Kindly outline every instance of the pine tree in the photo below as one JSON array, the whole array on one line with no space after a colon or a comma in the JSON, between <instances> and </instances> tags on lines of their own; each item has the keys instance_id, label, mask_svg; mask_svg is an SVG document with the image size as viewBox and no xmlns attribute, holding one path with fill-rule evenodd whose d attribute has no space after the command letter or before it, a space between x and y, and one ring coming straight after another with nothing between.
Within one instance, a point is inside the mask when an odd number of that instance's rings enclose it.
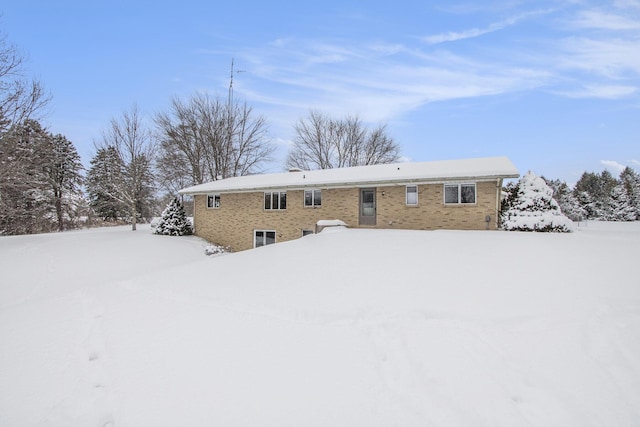
<instances>
[{"instance_id":1,"label":"pine tree","mask_svg":"<svg viewBox=\"0 0 640 427\"><path fill-rule=\"evenodd\" d=\"M127 206L115 197L113 196L114 188L120 180L122 180L124 166L117 153L113 147L99 148L97 152L90 163L91 165L87 175L86 186L89 198L90 205L99 216L105 221L111 220L116 221L127 216Z\"/></svg>"},{"instance_id":2,"label":"pine tree","mask_svg":"<svg viewBox=\"0 0 640 427\"><path fill-rule=\"evenodd\" d=\"M613 216L613 209L611 205L611 194L613 189L619 182L606 170L599 174L585 172L577 183L574 190L576 196L586 211L589 219L604 219Z\"/></svg>"},{"instance_id":3,"label":"pine tree","mask_svg":"<svg viewBox=\"0 0 640 427\"><path fill-rule=\"evenodd\" d=\"M626 167L620 175L620 182L623 186L625 190L629 203L635 210L636 215L635 220L640 219L640 175L635 172L632 168Z\"/></svg>"},{"instance_id":4,"label":"pine tree","mask_svg":"<svg viewBox=\"0 0 640 427\"><path fill-rule=\"evenodd\" d=\"M527 172L519 181L505 200L502 216L502 222L504 230L559 232L572 232L573 224L561 211L558 204L552 197L553 191L546 184L544 180L531 172Z\"/></svg>"},{"instance_id":5,"label":"pine tree","mask_svg":"<svg viewBox=\"0 0 640 427\"><path fill-rule=\"evenodd\" d=\"M183 207L178 198L174 198L167 206L163 212L160 220L154 232L155 234L164 235L179 236L192 234L192 227L186 215Z\"/></svg>"},{"instance_id":6,"label":"pine tree","mask_svg":"<svg viewBox=\"0 0 640 427\"><path fill-rule=\"evenodd\" d=\"M50 135L48 144L51 155L48 160L45 166L45 173L47 186L51 191L57 219L57 227L59 231L63 231L65 222L65 211L69 210L73 197L81 194L80 186L83 184L83 178L81 174L83 167L81 163L80 157L72 143L65 137L59 134L54 136Z\"/></svg>"},{"instance_id":7,"label":"pine tree","mask_svg":"<svg viewBox=\"0 0 640 427\"><path fill-rule=\"evenodd\" d=\"M624 185L621 183L613 188L611 195L611 200L610 205L612 209L610 215L605 219L613 221L635 221L637 215L636 208L631 203L630 199L627 194L627 191Z\"/></svg>"},{"instance_id":8,"label":"pine tree","mask_svg":"<svg viewBox=\"0 0 640 427\"><path fill-rule=\"evenodd\" d=\"M48 144L49 136L37 121L27 120L21 124L13 127L8 132L1 134L0 169L0 234L26 234L50 231L53 215L53 208L50 202L50 191L47 187L45 171L50 155Z\"/></svg>"}]
</instances>

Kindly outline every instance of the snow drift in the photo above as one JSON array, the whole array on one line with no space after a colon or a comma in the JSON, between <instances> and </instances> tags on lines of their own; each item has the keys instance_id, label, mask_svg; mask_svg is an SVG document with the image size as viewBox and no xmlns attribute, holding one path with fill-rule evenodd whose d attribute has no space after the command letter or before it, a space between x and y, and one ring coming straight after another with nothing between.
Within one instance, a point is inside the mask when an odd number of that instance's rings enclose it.
<instances>
[{"instance_id":1,"label":"snow drift","mask_svg":"<svg viewBox=\"0 0 640 427\"><path fill-rule=\"evenodd\" d=\"M206 243L194 237L168 237L116 229L0 239L0 425L103 426L180 425L433 426L551 426L635 425L640 416L640 286L635 268L640 238L640 223L591 223L570 234L441 231L339 230L245 252L208 257L202 253Z\"/></svg>"}]
</instances>

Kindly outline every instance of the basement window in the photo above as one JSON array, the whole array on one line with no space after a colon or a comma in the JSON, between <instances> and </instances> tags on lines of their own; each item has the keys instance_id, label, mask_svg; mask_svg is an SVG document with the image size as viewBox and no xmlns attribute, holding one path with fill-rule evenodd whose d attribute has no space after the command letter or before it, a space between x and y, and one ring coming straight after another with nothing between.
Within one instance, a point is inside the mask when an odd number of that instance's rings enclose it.
<instances>
[{"instance_id":1,"label":"basement window","mask_svg":"<svg viewBox=\"0 0 640 427\"><path fill-rule=\"evenodd\" d=\"M254 230L254 248L268 245L276 243L276 231L272 230Z\"/></svg>"}]
</instances>

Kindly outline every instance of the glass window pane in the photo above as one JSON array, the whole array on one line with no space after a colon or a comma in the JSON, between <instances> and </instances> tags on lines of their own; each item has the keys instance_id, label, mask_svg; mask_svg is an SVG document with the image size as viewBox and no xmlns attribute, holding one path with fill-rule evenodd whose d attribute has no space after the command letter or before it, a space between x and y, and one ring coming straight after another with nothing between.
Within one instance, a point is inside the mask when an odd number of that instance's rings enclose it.
<instances>
[{"instance_id":1,"label":"glass window pane","mask_svg":"<svg viewBox=\"0 0 640 427\"><path fill-rule=\"evenodd\" d=\"M475 203L475 185L473 184L465 184L461 185L461 203Z\"/></svg>"},{"instance_id":2,"label":"glass window pane","mask_svg":"<svg viewBox=\"0 0 640 427\"><path fill-rule=\"evenodd\" d=\"M415 186L407 186L406 189L406 203L410 205L414 205L417 204L417 187Z\"/></svg>"},{"instance_id":3,"label":"glass window pane","mask_svg":"<svg viewBox=\"0 0 640 427\"><path fill-rule=\"evenodd\" d=\"M275 192L277 193L272 193L272 209L278 209L279 203L279 193Z\"/></svg>"},{"instance_id":4,"label":"glass window pane","mask_svg":"<svg viewBox=\"0 0 640 427\"><path fill-rule=\"evenodd\" d=\"M321 190L314 190L313 195L313 202L314 206L321 206Z\"/></svg>"},{"instance_id":5,"label":"glass window pane","mask_svg":"<svg viewBox=\"0 0 640 427\"><path fill-rule=\"evenodd\" d=\"M363 203L372 204L373 204L374 200L374 192L369 190L362 191Z\"/></svg>"},{"instance_id":6,"label":"glass window pane","mask_svg":"<svg viewBox=\"0 0 640 427\"><path fill-rule=\"evenodd\" d=\"M268 231L264 234L266 234L265 245L274 244L275 242L275 237L276 239L275 232L273 231Z\"/></svg>"},{"instance_id":7,"label":"glass window pane","mask_svg":"<svg viewBox=\"0 0 640 427\"><path fill-rule=\"evenodd\" d=\"M265 196L264 201L264 208L267 210L271 209L271 193L265 193L264 196Z\"/></svg>"},{"instance_id":8,"label":"glass window pane","mask_svg":"<svg viewBox=\"0 0 640 427\"><path fill-rule=\"evenodd\" d=\"M214 202L213 198L215 198L211 195L208 195L207 198L207 206L208 208L212 208L214 206Z\"/></svg>"},{"instance_id":9,"label":"glass window pane","mask_svg":"<svg viewBox=\"0 0 640 427\"><path fill-rule=\"evenodd\" d=\"M219 208L220 206L220 196L221 195L218 194L214 195L214 206L215 208Z\"/></svg>"},{"instance_id":10,"label":"glass window pane","mask_svg":"<svg viewBox=\"0 0 640 427\"><path fill-rule=\"evenodd\" d=\"M281 194L280 192L280 209L286 209L286 192L282 192Z\"/></svg>"},{"instance_id":11,"label":"glass window pane","mask_svg":"<svg viewBox=\"0 0 640 427\"><path fill-rule=\"evenodd\" d=\"M458 203L458 185L445 185L445 203L449 203L456 204Z\"/></svg>"},{"instance_id":12,"label":"glass window pane","mask_svg":"<svg viewBox=\"0 0 640 427\"><path fill-rule=\"evenodd\" d=\"M313 205L313 201L312 197L313 193L311 190L305 190L304 195L304 205L307 206L311 206Z\"/></svg>"},{"instance_id":13,"label":"glass window pane","mask_svg":"<svg viewBox=\"0 0 640 427\"><path fill-rule=\"evenodd\" d=\"M255 234L255 247L259 247L264 246L264 232L262 231L256 231Z\"/></svg>"}]
</instances>

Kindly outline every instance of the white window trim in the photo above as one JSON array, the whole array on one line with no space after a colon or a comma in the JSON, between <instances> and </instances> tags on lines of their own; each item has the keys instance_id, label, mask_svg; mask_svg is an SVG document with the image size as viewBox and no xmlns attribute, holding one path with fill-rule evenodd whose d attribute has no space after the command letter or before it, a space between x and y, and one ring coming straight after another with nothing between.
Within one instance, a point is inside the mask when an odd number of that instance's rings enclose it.
<instances>
[{"instance_id":1,"label":"white window trim","mask_svg":"<svg viewBox=\"0 0 640 427\"><path fill-rule=\"evenodd\" d=\"M256 246L257 240L256 235L258 232L269 233L273 233L274 235L274 242L273 244L277 243L277 235L276 230L268 230L258 229L254 229L253 234L253 248L254 248L258 247ZM269 246L266 244L261 246L261 247L265 246Z\"/></svg>"},{"instance_id":2,"label":"white window trim","mask_svg":"<svg viewBox=\"0 0 640 427\"><path fill-rule=\"evenodd\" d=\"M317 188L315 189L305 189L303 193L303 206L306 208L318 208L322 207L322 190ZM320 204L316 205L315 202L315 191L319 191L320 193ZM311 205L307 205L306 202L306 194L307 192L311 192Z\"/></svg>"},{"instance_id":3,"label":"white window trim","mask_svg":"<svg viewBox=\"0 0 640 427\"><path fill-rule=\"evenodd\" d=\"M443 201L445 205L453 206L464 205L476 205L478 196L477 195L477 187L476 182L465 182L453 183L443 183ZM463 185L472 185L474 188L474 203L462 203L462 191L461 189ZM451 203L446 201L446 186L457 186L458 192L457 202Z\"/></svg>"},{"instance_id":4,"label":"white window trim","mask_svg":"<svg viewBox=\"0 0 640 427\"><path fill-rule=\"evenodd\" d=\"M418 185L412 184L410 185L406 185L405 188L405 202L406 206L418 206L419 202ZM408 198L408 193L409 195L408 188L410 187L415 188L415 194L416 198L415 203L409 203Z\"/></svg>"},{"instance_id":5,"label":"white window trim","mask_svg":"<svg viewBox=\"0 0 640 427\"><path fill-rule=\"evenodd\" d=\"M262 201L262 206L264 211L282 211L287 209L286 205L285 208L281 209L280 207L281 195L284 194L286 199L286 196L287 192L285 191L274 190L272 191L264 191L264 193ZM273 208L273 196L274 192L279 194L278 201L278 206L277 208ZM270 204L271 208L267 209L264 202L267 194L269 194L271 198L271 202Z\"/></svg>"},{"instance_id":6,"label":"white window trim","mask_svg":"<svg viewBox=\"0 0 640 427\"><path fill-rule=\"evenodd\" d=\"M206 203L207 209L218 209L220 208L221 200L220 193L211 193L206 195ZM214 204L213 206L209 206L209 197L212 197L213 195L214 200ZM215 202L216 196L218 199L218 204L216 207Z\"/></svg>"}]
</instances>

